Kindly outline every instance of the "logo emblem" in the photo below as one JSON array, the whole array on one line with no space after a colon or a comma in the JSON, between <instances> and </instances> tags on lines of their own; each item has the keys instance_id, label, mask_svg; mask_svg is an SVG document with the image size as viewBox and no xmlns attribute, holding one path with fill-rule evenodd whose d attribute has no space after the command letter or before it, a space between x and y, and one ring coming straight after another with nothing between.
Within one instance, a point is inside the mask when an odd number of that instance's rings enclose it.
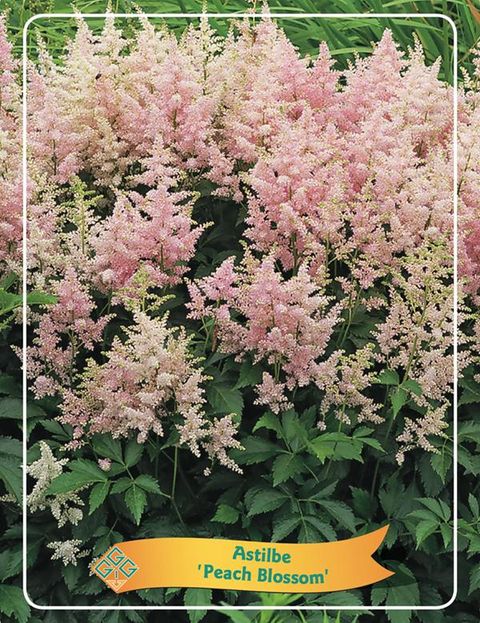
<instances>
[{"instance_id":1,"label":"logo emblem","mask_svg":"<svg viewBox=\"0 0 480 623\"><path fill-rule=\"evenodd\" d=\"M117 545L110 548L95 564L93 568L94 573L107 584L110 588L116 592L140 569L130 558L129 559Z\"/></svg>"}]
</instances>

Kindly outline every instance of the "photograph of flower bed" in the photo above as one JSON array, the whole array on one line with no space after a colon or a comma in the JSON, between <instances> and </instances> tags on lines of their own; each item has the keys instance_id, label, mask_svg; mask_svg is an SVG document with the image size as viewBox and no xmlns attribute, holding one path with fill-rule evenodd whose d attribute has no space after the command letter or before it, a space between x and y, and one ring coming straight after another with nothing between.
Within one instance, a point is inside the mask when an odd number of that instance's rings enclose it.
<instances>
[{"instance_id":1,"label":"photograph of flower bed","mask_svg":"<svg viewBox=\"0 0 480 623\"><path fill-rule=\"evenodd\" d=\"M76 33L60 58L52 58L41 36L28 67L27 128L28 172L28 485L29 593L37 604L257 604L258 593L169 588L115 595L89 572L90 561L121 540L167 536L221 537L266 542L320 542L344 539L391 524L379 557L396 575L379 585L341 593L288 596L289 603L349 605L442 604L452 596L452 505L454 226L454 88L439 77L440 61L428 65L418 39L404 52L386 27L369 55L353 55L347 70L339 70L325 43L320 42L316 58L302 56L277 22L269 17L232 20L227 36L220 36L206 18L195 20L180 35L140 14L133 25L108 17L101 33L91 30L87 20L78 20ZM468 397L480 394L476 370L479 324L475 310L479 286L478 215L479 141L478 75L466 78L459 92L459 313L461 321L458 366ZM17 68L3 30L0 46L2 213L21 196L20 88L16 79ZM21 272L21 223L15 217L1 226L3 279ZM410 612L397 612L389 619L395 623L410 622ZM465 443L478 440L478 428L464 431Z\"/></svg>"}]
</instances>

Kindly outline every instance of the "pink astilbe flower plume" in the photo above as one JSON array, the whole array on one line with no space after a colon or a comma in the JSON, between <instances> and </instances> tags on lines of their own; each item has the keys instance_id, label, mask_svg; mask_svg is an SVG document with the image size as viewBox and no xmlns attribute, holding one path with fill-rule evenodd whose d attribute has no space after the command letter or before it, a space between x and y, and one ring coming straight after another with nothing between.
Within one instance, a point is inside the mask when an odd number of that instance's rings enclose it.
<instances>
[{"instance_id":1,"label":"pink astilbe flower plume","mask_svg":"<svg viewBox=\"0 0 480 623\"><path fill-rule=\"evenodd\" d=\"M20 89L16 79L17 64L13 57L11 44L8 42L6 34L5 17L0 14L0 276L10 270L20 272L22 225L21 219L22 209L22 177L21 154L21 104Z\"/></svg>"},{"instance_id":2,"label":"pink astilbe flower plume","mask_svg":"<svg viewBox=\"0 0 480 623\"><path fill-rule=\"evenodd\" d=\"M50 308L48 313L40 316L38 326L34 331L33 345L27 348L28 377L33 379L33 389L38 397L62 393L74 384L78 371L77 366L78 356L87 351L91 351L102 338L104 329L110 318L107 314L94 321L92 316L95 306L86 286L81 282L73 269L67 269L64 278L55 284L53 291L58 301Z\"/></svg>"},{"instance_id":3,"label":"pink astilbe flower plume","mask_svg":"<svg viewBox=\"0 0 480 623\"><path fill-rule=\"evenodd\" d=\"M274 410L278 411L280 405L287 406L288 402L282 397L281 388L307 385L314 377L318 360L324 353L334 328L339 319L340 305L331 305L331 300L324 294L324 284L313 282L305 265L300 268L298 274L287 280L276 270L273 258L268 256L260 262L247 253L243 264L234 270L232 258L227 260L210 276L189 285L192 302L188 304L191 318L212 317L215 322L215 329L221 351L236 354L239 360L249 353L255 362L264 361L273 371L273 376L267 373L259 389L259 400L261 404L269 403ZM284 380L280 386L280 374Z\"/></svg>"},{"instance_id":4,"label":"pink astilbe flower plume","mask_svg":"<svg viewBox=\"0 0 480 623\"><path fill-rule=\"evenodd\" d=\"M151 190L144 196L134 192L118 197L112 215L97 225L93 233L92 244L95 254L93 268L98 277L98 286L103 289L116 291L132 285L132 279L142 266L152 285L160 287L177 284L186 270L186 265L195 252L195 245L204 228L195 224L191 217L192 205L183 202L190 197L185 193L169 193L167 188L160 186Z\"/></svg>"},{"instance_id":5,"label":"pink astilbe flower plume","mask_svg":"<svg viewBox=\"0 0 480 623\"><path fill-rule=\"evenodd\" d=\"M460 94L459 111L458 144L458 184L459 206L459 243L458 247L459 263L459 271L466 292L473 295L477 306L480 302L480 197L478 189L480 185L480 47L475 53L476 69L473 77L466 76L466 92Z\"/></svg>"},{"instance_id":6,"label":"pink astilbe flower plume","mask_svg":"<svg viewBox=\"0 0 480 623\"><path fill-rule=\"evenodd\" d=\"M368 56L353 59L346 71L337 71L327 46L321 42L317 59L304 58L272 18L236 20L225 38L218 35L205 17L178 37L164 27L157 29L142 15L133 36L125 34L110 14L101 33L93 32L82 18L63 56L54 62L40 40L38 62L29 64L28 105L29 180L29 286L58 296L57 304L32 316L34 338L29 350L29 374L37 395L57 394L62 401L62 421L73 426L75 447L96 431L145 441L149 435L177 435L179 444L235 470L227 450L240 447L232 417L210 418L203 387L209 382L189 347L231 354L231 360L254 362L262 372L253 401L278 413L298 404L307 388L318 401L319 425L327 427L335 418L347 427L363 421L380 425L390 405L388 396L383 409L376 379L385 368L410 385L406 415L395 419L399 461L416 446L430 452L444 432L451 392L453 201L453 89L439 79L440 62L428 66L418 42L402 53L388 28ZM459 103L459 267L464 301L479 300L480 245L478 184L480 179L478 72L466 81ZM0 61L2 96L0 107L0 258L2 273L19 261L19 95L10 48L0 21ZM175 324L183 321L185 284L188 288L188 327L197 334L193 342ZM173 316L158 318L159 302L176 297ZM212 240L201 236L208 220L218 218ZM105 332L111 313L117 317ZM211 259L216 269L206 276Z\"/></svg>"},{"instance_id":7,"label":"pink astilbe flower plume","mask_svg":"<svg viewBox=\"0 0 480 623\"><path fill-rule=\"evenodd\" d=\"M206 451L209 457L232 469L239 469L226 453L227 448L239 448L240 444L234 437L236 428L228 415L221 420L209 420L204 411L205 399L202 385L206 380L197 360L189 353L189 341L183 329L172 329L167 326L167 318L153 319L142 312L137 312L134 317L134 324L124 330L126 339L123 343L118 337L114 338L111 349L106 353L106 363L99 364L91 360L83 374L82 381L77 391L67 391L62 407L61 421L73 426L74 447L80 444L84 436L98 432L111 434L114 438L127 436L132 432L136 433L138 442L145 442L149 434L163 436L174 428L178 431L180 444L187 446L195 456L200 456L202 448Z\"/></svg>"}]
</instances>

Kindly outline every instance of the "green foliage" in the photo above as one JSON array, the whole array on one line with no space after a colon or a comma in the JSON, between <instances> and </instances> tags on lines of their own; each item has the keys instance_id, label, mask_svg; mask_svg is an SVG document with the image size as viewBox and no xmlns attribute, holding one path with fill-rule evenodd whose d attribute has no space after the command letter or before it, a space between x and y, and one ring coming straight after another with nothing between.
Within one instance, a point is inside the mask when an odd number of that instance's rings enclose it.
<instances>
[{"instance_id":1,"label":"green foliage","mask_svg":"<svg viewBox=\"0 0 480 623\"><path fill-rule=\"evenodd\" d=\"M13 618L20 623L25 623L29 620L30 608L25 601L21 588L11 585L0 584L0 611L5 615Z\"/></svg>"},{"instance_id":2,"label":"green foliage","mask_svg":"<svg viewBox=\"0 0 480 623\"><path fill-rule=\"evenodd\" d=\"M417 18L413 20L404 17L380 19L376 18L339 19L335 18L322 19L306 17L302 19L284 19L283 24L287 33L303 53L314 55L318 52L318 41L327 41L340 65L344 65L353 52L364 54L371 50L372 41L376 41L384 27L391 27L396 38L405 50L411 45L413 32L417 35L427 53L428 60L432 62L440 56L443 60L442 71L447 79L451 79L451 48L453 37L451 26L441 18ZM452 18L458 29L459 57L463 66L469 66L471 50L480 37L480 24L471 7L477 7L479 3L453 0L400 0L388 3L373 0L270 0L271 12L296 13L417 13L444 14ZM65 0L25 0L21 3L11 0L4 0L6 8L11 8L10 25L17 51L21 51L21 30L27 19L34 14L54 12L71 13L70 3ZM141 0L135 3L131 0L114 0L111 8L116 12L134 12L137 5L144 11L153 13L169 12L201 12L204 6L203 0ZM58 20L45 20L36 23L51 50L58 52L63 48L66 37L73 31L73 23L67 24L67 29L58 29ZM206 6L209 12L244 12L249 6L242 0L209 0ZM96 13L105 11L107 4L104 0L78 0L74 5L82 12ZM185 20L170 20L169 24L180 31L185 26ZM218 29L225 34L229 26L223 20L217 21ZM100 27L101 20L91 20Z\"/></svg>"}]
</instances>

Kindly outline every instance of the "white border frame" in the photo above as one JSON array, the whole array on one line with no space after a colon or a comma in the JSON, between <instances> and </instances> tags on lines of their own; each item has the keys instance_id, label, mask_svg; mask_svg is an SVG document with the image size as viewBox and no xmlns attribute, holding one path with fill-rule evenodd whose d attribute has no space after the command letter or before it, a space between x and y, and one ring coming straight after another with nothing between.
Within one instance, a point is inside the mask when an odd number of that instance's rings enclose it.
<instances>
[{"instance_id":1,"label":"white border frame","mask_svg":"<svg viewBox=\"0 0 480 623\"><path fill-rule=\"evenodd\" d=\"M191 610L224 611L233 610L278 611L284 610L321 611L341 611L438 610L446 609L455 602L458 590L458 400L457 392L458 386L458 326L458 199L457 195L458 177L457 164L458 160L458 32L455 23L449 16L438 13L284 13L278 12L264 13L155 13L44 13L31 16L23 27L23 63L22 154L23 176L23 238L22 242L23 262L23 329L22 333L23 343L22 395L23 401L23 558L22 590L26 601L33 609L48 611L53 610L78 611L85 610L135 610L139 611L168 610L186 611ZM42 606L32 601L28 593L27 550L27 506L26 502L27 484L26 466L27 462L27 386L26 363L27 331L27 121L27 35L29 26L36 21L43 19L106 18L112 15L116 18L128 19L141 17L170 19L177 18L198 19L203 17L222 19L241 19L247 17L281 19L300 19L307 18L330 19L344 19L365 18L388 19L394 18L407 19L423 18L444 20L451 26L453 34L453 186L454 251L453 256L454 280L453 311L453 505L453 592L449 600L443 604L432 606L416 605L394 606L323 606L294 605L284 606L224 606L220 605L188 606Z\"/></svg>"}]
</instances>

